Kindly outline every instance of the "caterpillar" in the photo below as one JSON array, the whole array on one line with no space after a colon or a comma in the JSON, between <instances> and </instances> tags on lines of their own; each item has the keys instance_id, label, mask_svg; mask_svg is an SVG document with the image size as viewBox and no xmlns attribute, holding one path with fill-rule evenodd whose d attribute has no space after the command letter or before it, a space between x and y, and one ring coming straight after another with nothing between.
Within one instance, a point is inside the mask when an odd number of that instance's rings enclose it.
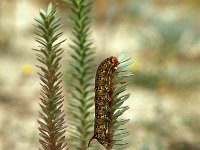
<instances>
[{"instance_id":1,"label":"caterpillar","mask_svg":"<svg viewBox=\"0 0 200 150\"><path fill-rule=\"evenodd\" d=\"M109 113L110 105L112 101L112 96L111 98L112 93L111 82L113 73L118 65L119 63L117 57L112 56L108 58L101 62L96 72L95 85L94 92L95 90L95 106L94 133L92 137L89 141L88 146L89 146L91 141L94 139L95 139L102 145L108 142L107 135L108 124L110 119L109 118Z\"/></svg>"}]
</instances>

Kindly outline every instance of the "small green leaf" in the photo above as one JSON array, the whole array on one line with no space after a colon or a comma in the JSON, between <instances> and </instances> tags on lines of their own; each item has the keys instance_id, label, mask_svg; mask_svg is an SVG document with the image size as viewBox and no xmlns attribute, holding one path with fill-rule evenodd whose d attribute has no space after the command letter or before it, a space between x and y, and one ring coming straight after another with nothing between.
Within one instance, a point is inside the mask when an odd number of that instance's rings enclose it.
<instances>
[{"instance_id":1,"label":"small green leaf","mask_svg":"<svg viewBox=\"0 0 200 150\"><path fill-rule=\"evenodd\" d=\"M115 134L113 139L115 140L119 140L124 138L128 136L129 134L130 136L130 132L126 131L125 131Z\"/></svg>"},{"instance_id":2,"label":"small green leaf","mask_svg":"<svg viewBox=\"0 0 200 150\"><path fill-rule=\"evenodd\" d=\"M117 57L119 62L122 62L125 56L125 53L122 53Z\"/></svg>"},{"instance_id":3,"label":"small green leaf","mask_svg":"<svg viewBox=\"0 0 200 150\"><path fill-rule=\"evenodd\" d=\"M49 3L47 10L47 17L52 11L52 3Z\"/></svg>"},{"instance_id":4,"label":"small green leaf","mask_svg":"<svg viewBox=\"0 0 200 150\"><path fill-rule=\"evenodd\" d=\"M127 106L123 107L120 111L119 109L115 114L114 112L113 119L116 119L120 116L127 110L130 108Z\"/></svg>"},{"instance_id":5,"label":"small green leaf","mask_svg":"<svg viewBox=\"0 0 200 150\"><path fill-rule=\"evenodd\" d=\"M127 94L119 97L114 101L113 100L114 106L114 108L119 108L124 102L125 101L130 97L130 93Z\"/></svg>"},{"instance_id":6,"label":"small green leaf","mask_svg":"<svg viewBox=\"0 0 200 150\"><path fill-rule=\"evenodd\" d=\"M42 9L40 9L40 15L43 21L45 21L46 17L46 12Z\"/></svg>"},{"instance_id":7,"label":"small green leaf","mask_svg":"<svg viewBox=\"0 0 200 150\"><path fill-rule=\"evenodd\" d=\"M116 122L118 123L113 124L113 130L115 130L121 126L126 124L126 123L130 121L130 119L122 119L119 121ZM113 121L113 123L114 123L114 122Z\"/></svg>"},{"instance_id":8,"label":"small green leaf","mask_svg":"<svg viewBox=\"0 0 200 150\"><path fill-rule=\"evenodd\" d=\"M133 63L130 61L126 61L128 62L125 62L119 65L116 71L116 72L120 72Z\"/></svg>"},{"instance_id":9,"label":"small green leaf","mask_svg":"<svg viewBox=\"0 0 200 150\"><path fill-rule=\"evenodd\" d=\"M122 85L117 87L114 91L113 94L114 97L121 93L125 91L127 86L128 86L128 83L126 83Z\"/></svg>"}]
</instances>

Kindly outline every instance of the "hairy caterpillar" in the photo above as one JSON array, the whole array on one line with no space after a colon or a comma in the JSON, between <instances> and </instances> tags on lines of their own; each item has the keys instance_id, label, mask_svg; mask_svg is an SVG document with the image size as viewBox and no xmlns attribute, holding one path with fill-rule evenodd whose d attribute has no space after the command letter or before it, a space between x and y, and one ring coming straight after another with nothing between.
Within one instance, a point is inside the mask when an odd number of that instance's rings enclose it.
<instances>
[{"instance_id":1,"label":"hairy caterpillar","mask_svg":"<svg viewBox=\"0 0 200 150\"><path fill-rule=\"evenodd\" d=\"M110 119L109 118L109 114L110 104L112 100L111 94L112 94L111 82L113 73L119 63L117 57L111 56L103 61L99 66L96 72L95 85L95 115L94 134L90 140L88 144L89 147L91 141L94 139L95 139L100 143L103 145L104 143L108 142L107 135L108 124Z\"/></svg>"}]
</instances>

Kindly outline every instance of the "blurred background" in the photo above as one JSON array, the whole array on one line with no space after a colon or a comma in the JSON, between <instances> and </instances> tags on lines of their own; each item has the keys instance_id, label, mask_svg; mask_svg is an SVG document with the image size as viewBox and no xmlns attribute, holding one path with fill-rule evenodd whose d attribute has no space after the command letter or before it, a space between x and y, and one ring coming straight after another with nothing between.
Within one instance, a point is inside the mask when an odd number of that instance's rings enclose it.
<instances>
[{"instance_id":1,"label":"blurred background","mask_svg":"<svg viewBox=\"0 0 200 150\"><path fill-rule=\"evenodd\" d=\"M132 58L133 63L129 69L134 73L130 80L130 85L127 91L132 93L131 98L125 103L131 107L123 116L132 120L127 124L131 134L127 140L130 144L129 150L200 150L200 58L200 0L94 0L95 2L92 30L92 36L96 50L96 55L99 62L111 55L118 56L121 52ZM68 53L71 34L71 28L67 17L69 11L61 0L0 0L0 150L34 150L39 148L37 127L39 94L39 79L37 75L35 52L30 49L36 48L38 44L34 40L34 17L38 16L39 8L47 8L48 2L59 3L60 15L62 19L64 36L67 40L63 46L66 50L62 60L63 65L62 69L65 70L67 66Z\"/></svg>"}]
</instances>

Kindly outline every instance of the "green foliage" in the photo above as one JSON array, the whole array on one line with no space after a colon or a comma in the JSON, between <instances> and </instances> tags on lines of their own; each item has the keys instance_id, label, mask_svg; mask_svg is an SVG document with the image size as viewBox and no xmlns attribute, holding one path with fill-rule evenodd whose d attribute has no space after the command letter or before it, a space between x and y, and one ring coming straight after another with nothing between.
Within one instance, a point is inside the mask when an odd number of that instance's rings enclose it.
<instances>
[{"instance_id":1,"label":"green foliage","mask_svg":"<svg viewBox=\"0 0 200 150\"><path fill-rule=\"evenodd\" d=\"M117 69L114 74L114 78L113 80L112 87L114 90L113 95L112 93L113 101L110 107L111 111L111 115L110 116L111 120L109 124L108 131L108 136L109 142L107 145L107 149L123 149L127 148L128 144L129 143L124 142L124 138L128 136L129 134L129 132L123 126L130 120L128 119L121 119L120 117L124 112L128 110L129 107L127 106L122 106L125 101L130 97L130 93L125 94L121 94L125 92L127 85L128 87L127 78L133 74L126 69L131 63L130 59L123 61L123 55L122 55L118 57L119 65Z\"/></svg>"},{"instance_id":2,"label":"green foliage","mask_svg":"<svg viewBox=\"0 0 200 150\"><path fill-rule=\"evenodd\" d=\"M72 42L70 45L71 51L70 57L70 62L69 64L70 68L68 74L69 75L68 79L69 93L70 97L68 102L69 118L71 126L70 127L70 133L69 137L70 145L72 149L78 149L83 150L88 149L87 144L88 140L91 136L92 132L92 123L93 119L91 111L91 108L94 104L93 95L92 97L93 91L92 82L94 78L94 74L92 69L94 64L94 51L95 50L91 49L92 43L89 37L91 17L90 18L91 8L92 3L88 0L67 0L66 3L71 9L71 14L70 19L72 23L73 28L72 35L73 33Z\"/></svg>"},{"instance_id":3,"label":"green foliage","mask_svg":"<svg viewBox=\"0 0 200 150\"><path fill-rule=\"evenodd\" d=\"M35 39L40 45L37 49L33 49L41 54L37 54L37 60L43 64L38 67L42 73L38 73L41 80L40 84L42 87L40 95L41 104L40 102L41 111L39 113L40 120L39 118L38 122L40 126L39 128L40 136L39 142L44 150L59 150L66 149L66 143L64 133L66 132L65 127L66 129L64 118L64 112L62 109L64 99L62 93L62 86L60 86L62 74L59 70L61 66L59 63L62 57L63 49L59 46L66 40L59 41L57 42L58 38L62 35L62 32L57 32L61 27L59 20L56 16L57 10L56 8L53 9L50 3L46 12L44 10L40 9L40 16L34 20L38 23L35 26L37 31L36 32L37 37Z\"/></svg>"},{"instance_id":4,"label":"green foliage","mask_svg":"<svg viewBox=\"0 0 200 150\"><path fill-rule=\"evenodd\" d=\"M136 76L132 79L133 83L142 86L153 89L157 88L158 89L168 89L172 91L174 90L184 90L188 91L188 88L196 88L199 84L199 77L195 76L196 72L199 71L197 67L196 59L193 55L189 53L185 53L186 49L188 51L196 41L198 41L200 35L195 28L191 28L192 26L191 20L193 19L193 16L188 15L180 20L176 19L161 19L153 17L149 18L149 24L151 28L149 28L149 32L147 34L143 33L140 37L142 41L144 50L140 54L140 59L145 58L142 65L147 66L137 72ZM195 69L195 73L191 73L194 71ZM181 72L181 77L179 76Z\"/></svg>"},{"instance_id":5,"label":"green foliage","mask_svg":"<svg viewBox=\"0 0 200 150\"><path fill-rule=\"evenodd\" d=\"M165 20L153 18L149 18L149 22L151 26L155 31L156 34L158 34L157 37L154 35L152 37L152 34L146 34L142 33L141 36L142 39L145 47L147 49L154 50L158 51L158 54L162 56L169 55L174 55L180 53L183 48L182 40L185 33L188 32L191 26L191 18L190 16L184 18L183 21L170 20ZM146 36L149 35L151 36Z\"/></svg>"}]
</instances>

